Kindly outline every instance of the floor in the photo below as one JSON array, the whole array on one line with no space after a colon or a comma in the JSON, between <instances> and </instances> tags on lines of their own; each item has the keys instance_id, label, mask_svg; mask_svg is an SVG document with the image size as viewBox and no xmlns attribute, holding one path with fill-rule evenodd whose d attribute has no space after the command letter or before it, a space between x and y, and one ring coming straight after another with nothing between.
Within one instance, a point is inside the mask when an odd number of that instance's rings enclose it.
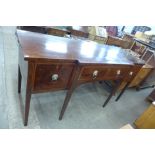
<instances>
[{"instance_id":1,"label":"floor","mask_svg":"<svg viewBox=\"0 0 155 155\"><path fill-rule=\"evenodd\" d=\"M149 105L145 100L146 96L153 90L151 89L147 89L139 91L138 92L134 89L128 89L118 102L114 102L115 96L104 109L101 105L103 104L108 94L99 83L89 84L82 85L75 90L72 97L66 112L62 121L58 120L59 113L65 96L66 91L62 91L32 95L31 105L28 126L26 127L23 126L24 89L22 86L22 94L18 96L17 89L17 77L18 55L18 47L14 33L15 31L15 27L0 27L0 128L8 128L12 129L19 128L53 129L60 129L64 128L69 129L117 129L128 123L132 125L135 120Z\"/></svg>"}]
</instances>

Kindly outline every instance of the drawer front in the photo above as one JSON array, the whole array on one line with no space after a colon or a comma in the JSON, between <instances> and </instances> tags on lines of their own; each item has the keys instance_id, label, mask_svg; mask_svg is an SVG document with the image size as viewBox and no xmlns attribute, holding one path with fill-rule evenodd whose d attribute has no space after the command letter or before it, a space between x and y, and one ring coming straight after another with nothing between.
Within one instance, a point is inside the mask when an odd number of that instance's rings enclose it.
<instances>
[{"instance_id":1,"label":"drawer front","mask_svg":"<svg viewBox=\"0 0 155 155\"><path fill-rule=\"evenodd\" d=\"M151 70L149 68L145 69L147 68L141 68L140 70L136 72L135 70L136 74L137 73L132 81L130 85L130 87L137 86L147 77Z\"/></svg>"},{"instance_id":2,"label":"drawer front","mask_svg":"<svg viewBox=\"0 0 155 155\"><path fill-rule=\"evenodd\" d=\"M124 80L127 82L131 82L130 84L131 86L131 84L134 78L135 78L139 71L142 66L136 66L136 65L132 67L131 68L127 74L126 75Z\"/></svg>"},{"instance_id":3,"label":"drawer front","mask_svg":"<svg viewBox=\"0 0 155 155\"><path fill-rule=\"evenodd\" d=\"M102 67L98 68L99 67L83 67L81 71L81 73L79 77L79 80L82 81L89 81L98 80L104 77L105 73L106 73L107 69Z\"/></svg>"},{"instance_id":4,"label":"drawer front","mask_svg":"<svg viewBox=\"0 0 155 155\"><path fill-rule=\"evenodd\" d=\"M129 69L129 67L114 67L114 66L110 68L111 67L102 67L104 66L98 67L93 67L87 66L89 67L83 67L81 71L81 73L79 77L79 80L82 81L90 81L105 80L113 80L117 79L122 78L125 76Z\"/></svg>"},{"instance_id":5,"label":"drawer front","mask_svg":"<svg viewBox=\"0 0 155 155\"><path fill-rule=\"evenodd\" d=\"M111 78L111 80L119 78L124 78L128 72L130 68L128 67L116 67L112 68L108 68L106 73L105 76L105 80L108 79L110 80Z\"/></svg>"},{"instance_id":6,"label":"drawer front","mask_svg":"<svg viewBox=\"0 0 155 155\"><path fill-rule=\"evenodd\" d=\"M73 65L61 65L53 64L55 65L50 65L44 64L46 65L41 64L37 65L35 76L34 89L35 90L57 90L66 89L69 81L70 80L73 69Z\"/></svg>"}]
</instances>

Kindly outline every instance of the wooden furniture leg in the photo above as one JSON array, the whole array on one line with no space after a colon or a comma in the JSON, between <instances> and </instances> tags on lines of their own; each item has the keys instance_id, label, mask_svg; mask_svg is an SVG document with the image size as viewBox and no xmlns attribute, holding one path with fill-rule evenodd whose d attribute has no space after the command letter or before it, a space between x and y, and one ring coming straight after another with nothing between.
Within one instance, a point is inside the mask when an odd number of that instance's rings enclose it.
<instances>
[{"instance_id":1,"label":"wooden furniture leg","mask_svg":"<svg viewBox=\"0 0 155 155\"><path fill-rule=\"evenodd\" d=\"M104 102L103 107L105 107L106 106L113 95L114 94L115 94L121 83L122 82L118 81L117 82L116 86L114 86L106 101Z\"/></svg>"},{"instance_id":2,"label":"wooden furniture leg","mask_svg":"<svg viewBox=\"0 0 155 155\"><path fill-rule=\"evenodd\" d=\"M18 93L21 93L21 82L22 78L20 68L18 64Z\"/></svg>"},{"instance_id":3,"label":"wooden furniture leg","mask_svg":"<svg viewBox=\"0 0 155 155\"><path fill-rule=\"evenodd\" d=\"M33 63L30 62L28 65L28 70L27 81L26 92L25 107L25 115L24 122L24 126L27 126L28 122L29 111L30 107L30 103L32 91L33 79L34 72L34 68L35 68Z\"/></svg>"},{"instance_id":4,"label":"wooden furniture leg","mask_svg":"<svg viewBox=\"0 0 155 155\"><path fill-rule=\"evenodd\" d=\"M68 90L68 91L65 98L64 103L63 105L59 116L59 120L62 120L62 118L67 107L70 99L73 92L73 89L72 89Z\"/></svg>"},{"instance_id":5,"label":"wooden furniture leg","mask_svg":"<svg viewBox=\"0 0 155 155\"><path fill-rule=\"evenodd\" d=\"M152 102L155 101L155 89L153 89L153 91L148 95L146 99Z\"/></svg>"},{"instance_id":6,"label":"wooden furniture leg","mask_svg":"<svg viewBox=\"0 0 155 155\"><path fill-rule=\"evenodd\" d=\"M115 101L118 101L125 91L128 86L129 86L130 82L128 82L122 90L118 96Z\"/></svg>"},{"instance_id":7,"label":"wooden furniture leg","mask_svg":"<svg viewBox=\"0 0 155 155\"><path fill-rule=\"evenodd\" d=\"M61 110L59 117L59 120L62 120L62 118L68 105L69 101L74 90L76 86L79 74L80 70L78 63L74 70L75 74L72 75L76 75L74 77L73 84L72 82L71 86L68 91L65 98L64 103Z\"/></svg>"},{"instance_id":8,"label":"wooden furniture leg","mask_svg":"<svg viewBox=\"0 0 155 155\"><path fill-rule=\"evenodd\" d=\"M27 126L28 122L29 111L30 107L31 93L31 89L30 91L28 87L27 86L26 95L25 108L25 113L24 126Z\"/></svg>"}]
</instances>

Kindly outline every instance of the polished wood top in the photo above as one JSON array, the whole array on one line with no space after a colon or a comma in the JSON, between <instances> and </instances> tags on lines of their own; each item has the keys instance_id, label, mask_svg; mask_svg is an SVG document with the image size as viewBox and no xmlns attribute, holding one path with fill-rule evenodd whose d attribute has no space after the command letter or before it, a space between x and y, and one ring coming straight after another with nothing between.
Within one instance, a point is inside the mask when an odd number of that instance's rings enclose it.
<instances>
[{"instance_id":1,"label":"polished wood top","mask_svg":"<svg viewBox=\"0 0 155 155\"><path fill-rule=\"evenodd\" d=\"M143 62L138 62L135 58L129 55L122 49L118 47L106 45L99 44L95 42L91 41L85 41L78 39L59 37L53 36L37 33L20 30L17 30L17 34L19 42L21 46L24 57L25 60L40 59L45 59L61 61L61 60L70 62L74 62L78 61L79 63L100 64L118 64L131 65L139 63L141 64Z\"/></svg>"}]
</instances>

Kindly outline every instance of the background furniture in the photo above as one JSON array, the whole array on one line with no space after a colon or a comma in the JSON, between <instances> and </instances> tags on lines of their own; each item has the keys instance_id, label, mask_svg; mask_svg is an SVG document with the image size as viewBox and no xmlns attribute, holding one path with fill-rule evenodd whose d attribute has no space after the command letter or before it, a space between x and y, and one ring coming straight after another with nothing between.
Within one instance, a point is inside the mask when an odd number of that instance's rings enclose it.
<instances>
[{"instance_id":1,"label":"background furniture","mask_svg":"<svg viewBox=\"0 0 155 155\"><path fill-rule=\"evenodd\" d=\"M132 30L131 34L136 34L137 31L141 32L150 31L152 29L150 27L146 26L134 26L133 30Z\"/></svg>"},{"instance_id":2,"label":"background furniture","mask_svg":"<svg viewBox=\"0 0 155 155\"><path fill-rule=\"evenodd\" d=\"M66 29L68 28L60 27L49 27L47 30L47 34L53 35L56 36L65 37L66 35L70 35L70 32Z\"/></svg>"},{"instance_id":3,"label":"background furniture","mask_svg":"<svg viewBox=\"0 0 155 155\"><path fill-rule=\"evenodd\" d=\"M107 33L105 28L100 26L90 26L88 27L89 35L88 39L89 37L89 39L98 43L105 44L106 43L108 34Z\"/></svg>"},{"instance_id":4,"label":"background furniture","mask_svg":"<svg viewBox=\"0 0 155 155\"><path fill-rule=\"evenodd\" d=\"M130 84L129 87L136 87L137 89L138 90L146 88L154 87L155 83L155 77L154 79L155 73L155 59L154 50L152 50L152 48L154 49L155 48L151 45L150 44L138 39L135 39L133 35L125 34L124 35L123 40L129 41L132 45L131 44L130 50L126 50L128 54L129 53L131 54L135 57L137 57L137 59L140 59L144 61L145 63L145 64L137 74L136 76ZM120 88L121 90L121 87Z\"/></svg>"},{"instance_id":5,"label":"background furniture","mask_svg":"<svg viewBox=\"0 0 155 155\"><path fill-rule=\"evenodd\" d=\"M145 48L143 44L142 47L138 48L138 50L137 50L133 49L135 48L134 46L136 45L133 45L132 50L132 51L135 50L134 51L139 58L145 61L145 65L143 66L137 75L133 80L130 85L130 87L134 87L133 86L137 87L137 90L143 89L145 88L154 87L155 81L154 74L155 76L155 58L154 51L153 51L146 47Z\"/></svg>"},{"instance_id":6,"label":"background furniture","mask_svg":"<svg viewBox=\"0 0 155 155\"><path fill-rule=\"evenodd\" d=\"M108 45L112 45L120 47L124 49L130 49L132 44L132 43L126 40L124 40L120 38L116 37L108 36L106 43Z\"/></svg>"},{"instance_id":7,"label":"background furniture","mask_svg":"<svg viewBox=\"0 0 155 155\"><path fill-rule=\"evenodd\" d=\"M129 86L130 87L137 87L137 90L139 90L141 86L142 86L146 79L151 73L154 68L151 66L146 64L146 65L143 66L137 74L135 78L134 78ZM153 87L152 84L151 87ZM151 86L146 86L149 87Z\"/></svg>"},{"instance_id":8,"label":"background furniture","mask_svg":"<svg viewBox=\"0 0 155 155\"><path fill-rule=\"evenodd\" d=\"M155 105L151 104L148 109L145 110L138 119L134 122L135 126L139 129L155 129Z\"/></svg>"},{"instance_id":9,"label":"background furniture","mask_svg":"<svg viewBox=\"0 0 155 155\"><path fill-rule=\"evenodd\" d=\"M74 36L84 38L88 38L89 35L88 26L71 26L67 28L69 29L67 30L69 30L72 37L76 37Z\"/></svg>"},{"instance_id":10,"label":"background furniture","mask_svg":"<svg viewBox=\"0 0 155 155\"><path fill-rule=\"evenodd\" d=\"M115 38L118 34L118 30L117 26L105 26L107 32L109 36L114 36Z\"/></svg>"},{"instance_id":11,"label":"background furniture","mask_svg":"<svg viewBox=\"0 0 155 155\"><path fill-rule=\"evenodd\" d=\"M34 32L42 33L46 34L47 32L47 27L43 26L19 26L16 28L23 30Z\"/></svg>"},{"instance_id":12,"label":"background furniture","mask_svg":"<svg viewBox=\"0 0 155 155\"><path fill-rule=\"evenodd\" d=\"M155 101L155 89L153 89L153 90L147 97L148 100L152 102Z\"/></svg>"},{"instance_id":13,"label":"background furniture","mask_svg":"<svg viewBox=\"0 0 155 155\"><path fill-rule=\"evenodd\" d=\"M124 33L123 37L121 38L124 40L132 42L135 41L133 39L134 37L135 36L128 33Z\"/></svg>"}]
</instances>

